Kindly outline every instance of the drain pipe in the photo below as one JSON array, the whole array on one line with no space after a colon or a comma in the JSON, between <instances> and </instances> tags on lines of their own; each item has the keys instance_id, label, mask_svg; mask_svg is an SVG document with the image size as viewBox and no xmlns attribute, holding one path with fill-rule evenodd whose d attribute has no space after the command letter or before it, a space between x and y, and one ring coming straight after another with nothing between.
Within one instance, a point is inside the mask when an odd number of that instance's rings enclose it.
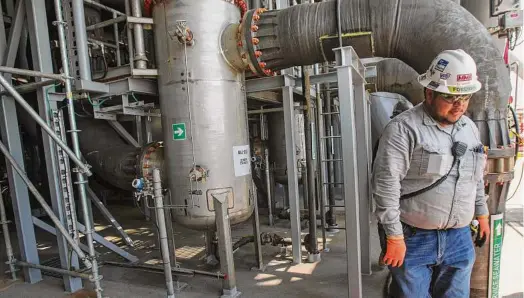
<instances>
[{"instance_id":1,"label":"drain pipe","mask_svg":"<svg viewBox=\"0 0 524 298\"><path fill-rule=\"evenodd\" d=\"M17 280L16 273L15 265L14 264L15 260L11 242L9 231L7 218L6 214L5 209L1 187L0 188L0 224L2 225L2 229L4 236L7 258L7 262L9 265L12 280Z\"/></svg>"},{"instance_id":2,"label":"drain pipe","mask_svg":"<svg viewBox=\"0 0 524 298\"><path fill-rule=\"evenodd\" d=\"M57 21L56 23L58 31L61 57L64 75L68 78L64 80L68 110L72 144L75 155L78 159L82 158L79 144L78 131L76 123L76 117L71 85L72 81L69 77L70 73L65 34L65 24L62 13L61 0L55 0L55 10ZM102 298L102 288L100 282L102 278L99 274L93 239L93 228L92 215L90 206L90 202L87 197L86 188L88 181L82 172L77 171L76 175L77 177L78 192L82 207L85 230L85 234L89 251L89 255L92 265L91 269L92 275L92 281L94 282L97 298ZM80 2L83 8L83 1Z\"/></svg>"},{"instance_id":3,"label":"drain pipe","mask_svg":"<svg viewBox=\"0 0 524 298\"><path fill-rule=\"evenodd\" d=\"M316 158L313 154L315 144L314 133L315 124L314 120L315 116L311 99L310 91L311 87L310 80L310 70L308 66L302 66L303 95L306 102L306 109L304 112L305 118L304 122L305 130L306 156L307 186L308 189L307 194L308 207L309 213L309 233L311 236L308 245L308 262L315 262L320 260L320 254L318 248L316 233L316 201L315 162Z\"/></svg>"},{"instance_id":4,"label":"drain pipe","mask_svg":"<svg viewBox=\"0 0 524 298\"><path fill-rule=\"evenodd\" d=\"M167 234L162 190L160 172L156 167L153 171L153 186L155 205L155 209L159 234L159 238L161 246L161 255L162 255L167 291L167 298L175 298L171 266L169 247Z\"/></svg>"}]
</instances>

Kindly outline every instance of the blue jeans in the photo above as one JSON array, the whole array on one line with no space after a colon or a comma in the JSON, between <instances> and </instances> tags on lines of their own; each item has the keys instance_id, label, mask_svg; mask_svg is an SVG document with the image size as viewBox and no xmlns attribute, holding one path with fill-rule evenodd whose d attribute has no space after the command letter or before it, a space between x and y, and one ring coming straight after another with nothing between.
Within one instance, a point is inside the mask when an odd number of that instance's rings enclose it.
<instances>
[{"instance_id":1,"label":"blue jeans","mask_svg":"<svg viewBox=\"0 0 524 298\"><path fill-rule=\"evenodd\" d=\"M404 263L402 267L390 267L393 279L390 289L391 296L397 298L424 298L428 297L449 298L470 297L470 279L475 257L474 247L469 226L460 229L440 230L426 230L416 229L415 235L405 235L407 249Z\"/></svg>"}]
</instances>

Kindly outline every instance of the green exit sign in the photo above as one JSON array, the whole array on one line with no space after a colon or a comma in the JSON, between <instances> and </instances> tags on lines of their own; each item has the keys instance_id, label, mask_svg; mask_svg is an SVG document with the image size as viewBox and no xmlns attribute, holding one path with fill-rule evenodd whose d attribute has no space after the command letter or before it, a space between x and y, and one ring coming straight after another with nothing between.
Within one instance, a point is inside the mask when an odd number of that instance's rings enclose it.
<instances>
[{"instance_id":1,"label":"green exit sign","mask_svg":"<svg viewBox=\"0 0 524 298\"><path fill-rule=\"evenodd\" d=\"M172 125L173 135L173 140L186 140L186 124L184 123L176 123Z\"/></svg>"}]
</instances>

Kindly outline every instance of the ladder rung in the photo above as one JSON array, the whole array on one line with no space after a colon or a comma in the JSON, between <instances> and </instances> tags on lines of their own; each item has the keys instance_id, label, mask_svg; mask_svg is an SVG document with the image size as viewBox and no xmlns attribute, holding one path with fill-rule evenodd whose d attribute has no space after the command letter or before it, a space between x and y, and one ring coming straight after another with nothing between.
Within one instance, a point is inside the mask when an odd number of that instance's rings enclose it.
<instances>
[{"instance_id":1,"label":"ladder rung","mask_svg":"<svg viewBox=\"0 0 524 298\"><path fill-rule=\"evenodd\" d=\"M320 138L325 139L330 139L337 138L341 138L341 136L325 136Z\"/></svg>"},{"instance_id":2,"label":"ladder rung","mask_svg":"<svg viewBox=\"0 0 524 298\"><path fill-rule=\"evenodd\" d=\"M338 185L342 185L345 183L341 182L326 182L323 184L327 185L329 184Z\"/></svg>"},{"instance_id":3,"label":"ladder rung","mask_svg":"<svg viewBox=\"0 0 524 298\"><path fill-rule=\"evenodd\" d=\"M325 160L322 160L322 162L335 162L342 161L342 159L329 159Z\"/></svg>"},{"instance_id":4,"label":"ladder rung","mask_svg":"<svg viewBox=\"0 0 524 298\"><path fill-rule=\"evenodd\" d=\"M321 115L329 115L340 114L340 112L330 112L326 113L321 113Z\"/></svg>"}]
</instances>

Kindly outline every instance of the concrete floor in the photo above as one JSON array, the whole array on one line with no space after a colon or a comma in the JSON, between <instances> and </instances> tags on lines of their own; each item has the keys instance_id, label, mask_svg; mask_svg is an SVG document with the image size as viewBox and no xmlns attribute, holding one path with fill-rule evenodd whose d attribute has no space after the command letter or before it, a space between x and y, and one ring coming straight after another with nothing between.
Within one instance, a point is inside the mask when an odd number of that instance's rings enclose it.
<instances>
[{"instance_id":1,"label":"concrete floor","mask_svg":"<svg viewBox=\"0 0 524 298\"><path fill-rule=\"evenodd\" d=\"M250 270L255 263L253 244L246 245L235 253L235 260L237 284L244 297L347 297L347 285L345 245L345 232L328 235L328 246L331 251L322 254L322 261L318 263L293 265L288 255L278 247L263 246L264 262L269 265L264 273ZM505 241L503 248L501 284L501 296L515 298L524 296L524 229L523 225L524 187L521 187L508 204ZM112 203L113 214L136 243L136 250L128 249L112 228L103 218L96 217L97 231L107 239L124 248L139 257L141 262L153 264L159 261L159 252L155 247L154 229L151 224L144 221L140 212L129 204L116 206ZM165 297L164 278L162 274L108 266L102 266L104 295L108 297ZM207 266L204 261L204 234L175 226L175 232L178 260L182 267L216 272L219 268ZM12 283L3 275L0 279L0 297L69 297L63 291L61 279L45 277L42 282L31 285L20 282ZM188 283L189 287L181 291L176 297L219 297L222 281L207 277L181 277L179 281ZM371 276L362 276L363 297L380 298L387 271L375 271ZM37 229L38 245L41 261L56 255L54 236ZM289 229L287 220L279 220L273 229L267 226L267 218L261 217L262 231L275 232L285 237L289 237ZM252 233L251 223L247 222L233 228L232 232L234 240ZM371 228L372 234L372 264L375 264L379 253L375 226ZM96 247L104 260L124 260L102 247ZM6 271L3 240L0 246L0 272ZM517 164L515 182L519 181L523 160ZM11 238L16 246L16 234L12 233ZM510 193L515 189L517 183L513 183ZM91 284L86 282L86 288L91 288ZM339 223L344 224L341 217Z\"/></svg>"}]
</instances>

